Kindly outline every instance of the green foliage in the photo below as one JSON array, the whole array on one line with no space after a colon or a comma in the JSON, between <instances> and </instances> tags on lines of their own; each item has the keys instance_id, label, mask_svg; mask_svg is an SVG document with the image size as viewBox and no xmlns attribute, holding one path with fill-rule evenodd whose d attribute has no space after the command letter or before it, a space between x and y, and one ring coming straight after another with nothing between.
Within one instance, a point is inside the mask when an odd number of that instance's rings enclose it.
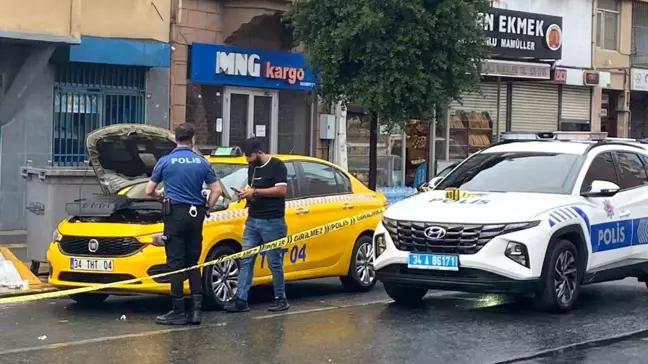
<instances>
[{"instance_id":1,"label":"green foliage","mask_svg":"<svg viewBox=\"0 0 648 364\"><path fill-rule=\"evenodd\" d=\"M452 100L459 100L462 93L474 89L478 82L482 60L488 55L482 27L477 21L479 12L486 10L489 4L484 0L298 0L286 18L292 28L296 40L306 47L309 64L321 77L316 90L327 102L348 101L363 102L383 120L399 122L412 118L425 118L433 113L436 104L442 105Z\"/></svg>"}]
</instances>

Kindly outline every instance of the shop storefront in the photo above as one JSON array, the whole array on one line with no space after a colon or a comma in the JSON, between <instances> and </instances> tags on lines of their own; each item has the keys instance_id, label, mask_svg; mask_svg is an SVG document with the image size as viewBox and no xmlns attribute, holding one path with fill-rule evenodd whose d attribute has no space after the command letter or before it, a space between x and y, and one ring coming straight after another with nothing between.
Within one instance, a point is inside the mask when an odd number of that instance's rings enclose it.
<instances>
[{"instance_id":1,"label":"shop storefront","mask_svg":"<svg viewBox=\"0 0 648 364\"><path fill-rule=\"evenodd\" d=\"M311 150L313 121L311 90L315 84L315 78L308 68L303 54L281 51L273 51L216 44L192 43L190 50L189 75L187 89L187 120L198 125L200 133L199 142L214 145L237 145L247 137L254 136L265 138L270 153L302 154L309 155Z\"/></svg>"}]
</instances>

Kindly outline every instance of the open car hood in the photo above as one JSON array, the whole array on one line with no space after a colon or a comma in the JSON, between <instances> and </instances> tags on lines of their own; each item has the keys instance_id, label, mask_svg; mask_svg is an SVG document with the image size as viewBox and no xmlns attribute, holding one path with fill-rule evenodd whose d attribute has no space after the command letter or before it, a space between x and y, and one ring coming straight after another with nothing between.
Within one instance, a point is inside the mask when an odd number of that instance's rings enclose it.
<instances>
[{"instance_id":1,"label":"open car hood","mask_svg":"<svg viewBox=\"0 0 648 364\"><path fill-rule=\"evenodd\" d=\"M88 134L86 140L86 145L89 161L95 172L104 193L113 194L130 185L147 181L151 176L154 166L161 157L168 154L176 147L175 136L171 131L163 128L139 124L115 124L97 129Z\"/></svg>"}]
</instances>

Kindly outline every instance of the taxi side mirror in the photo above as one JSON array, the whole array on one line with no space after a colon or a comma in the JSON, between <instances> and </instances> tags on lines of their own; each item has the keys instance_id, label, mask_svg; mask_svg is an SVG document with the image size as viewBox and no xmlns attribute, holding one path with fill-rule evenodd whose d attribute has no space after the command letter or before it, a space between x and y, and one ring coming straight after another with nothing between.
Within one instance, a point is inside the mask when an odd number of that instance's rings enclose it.
<instances>
[{"instance_id":1,"label":"taxi side mirror","mask_svg":"<svg viewBox=\"0 0 648 364\"><path fill-rule=\"evenodd\" d=\"M433 188L445 177L441 176L438 176L431 179L428 184L429 188Z\"/></svg>"},{"instance_id":2,"label":"taxi side mirror","mask_svg":"<svg viewBox=\"0 0 648 364\"><path fill-rule=\"evenodd\" d=\"M608 181L597 180L593 181L589 190L585 192L581 193L581 196L586 197L611 197L615 195L620 191L620 187L616 184Z\"/></svg>"}]
</instances>

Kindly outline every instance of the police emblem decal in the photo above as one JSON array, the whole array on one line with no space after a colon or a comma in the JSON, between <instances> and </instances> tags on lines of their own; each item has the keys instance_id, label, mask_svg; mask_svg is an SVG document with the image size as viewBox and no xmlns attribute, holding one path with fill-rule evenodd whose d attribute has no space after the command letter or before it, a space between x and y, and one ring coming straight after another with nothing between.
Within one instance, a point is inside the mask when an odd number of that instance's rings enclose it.
<instances>
[{"instance_id":1,"label":"police emblem decal","mask_svg":"<svg viewBox=\"0 0 648 364\"><path fill-rule=\"evenodd\" d=\"M603 202L603 206L604 210L606 213L608 218L613 218L614 216L614 208L611 203L609 199L605 199Z\"/></svg>"}]
</instances>

